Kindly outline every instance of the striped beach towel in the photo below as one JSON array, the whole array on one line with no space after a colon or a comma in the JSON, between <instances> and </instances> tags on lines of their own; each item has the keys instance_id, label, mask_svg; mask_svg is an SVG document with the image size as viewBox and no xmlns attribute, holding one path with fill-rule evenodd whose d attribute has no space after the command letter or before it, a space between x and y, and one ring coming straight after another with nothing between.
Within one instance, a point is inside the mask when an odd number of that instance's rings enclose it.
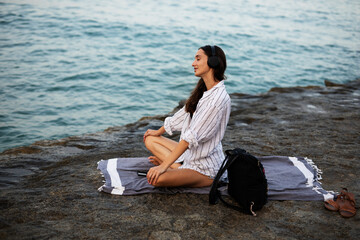
<instances>
[{"instance_id":1,"label":"striped beach towel","mask_svg":"<svg viewBox=\"0 0 360 240\"><path fill-rule=\"evenodd\" d=\"M320 181L322 172L317 167L311 159L300 157L272 156L258 157L264 167L268 183L268 196L269 200L326 200L334 197L335 192L323 190ZM116 158L98 161L98 168L105 178L105 182L98 190L103 192L118 195L133 195L149 193L164 193L168 194L181 193L209 194L210 187L195 188L181 187L166 188L153 186L148 183L146 177L137 176L137 171L145 171L154 166L145 158ZM223 194L227 194L226 185L220 189Z\"/></svg>"}]
</instances>

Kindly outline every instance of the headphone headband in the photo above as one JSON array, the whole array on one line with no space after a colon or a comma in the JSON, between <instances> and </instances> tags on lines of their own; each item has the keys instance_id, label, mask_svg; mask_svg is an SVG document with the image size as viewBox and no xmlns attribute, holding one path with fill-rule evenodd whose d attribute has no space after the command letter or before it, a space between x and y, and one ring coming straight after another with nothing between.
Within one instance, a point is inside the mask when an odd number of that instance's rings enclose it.
<instances>
[{"instance_id":1,"label":"headphone headband","mask_svg":"<svg viewBox=\"0 0 360 240\"><path fill-rule=\"evenodd\" d=\"M212 56L216 56L215 51L215 46L213 45L211 45Z\"/></svg>"}]
</instances>

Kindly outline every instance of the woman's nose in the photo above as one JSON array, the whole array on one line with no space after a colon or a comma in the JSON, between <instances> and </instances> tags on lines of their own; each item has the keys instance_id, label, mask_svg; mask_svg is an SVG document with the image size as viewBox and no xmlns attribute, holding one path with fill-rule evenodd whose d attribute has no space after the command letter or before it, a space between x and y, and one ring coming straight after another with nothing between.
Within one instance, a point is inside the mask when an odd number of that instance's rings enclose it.
<instances>
[{"instance_id":1,"label":"woman's nose","mask_svg":"<svg viewBox=\"0 0 360 240\"><path fill-rule=\"evenodd\" d=\"M195 65L195 59L192 64L193 68Z\"/></svg>"}]
</instances>

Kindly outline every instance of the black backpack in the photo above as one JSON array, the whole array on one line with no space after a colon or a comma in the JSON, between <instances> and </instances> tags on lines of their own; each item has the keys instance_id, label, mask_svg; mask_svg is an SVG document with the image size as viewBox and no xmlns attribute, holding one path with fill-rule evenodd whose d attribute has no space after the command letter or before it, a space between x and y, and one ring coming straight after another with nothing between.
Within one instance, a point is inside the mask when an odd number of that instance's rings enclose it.
<instances>
[{"instance_id":1,"label":"black backpack","mask_svg":"<svg viewBox=\"0 0 360 240\"><path fill-rule=\"evenodd\" d=\"M210 204L216 204L219 199L227 206L242 212L256 216L254 211L259 210L267 203L267 181L264 169L261 163L258 159L242 149L237 148L235 149L225 151L226 157L221 166L214 180L210 191L209 198ZM232 205L223 199L219 190L218 191L219 186L223 184L220 179L226 169L228 172L228 194L235 199L239 206Z\"/></svg>"}]
</instances>

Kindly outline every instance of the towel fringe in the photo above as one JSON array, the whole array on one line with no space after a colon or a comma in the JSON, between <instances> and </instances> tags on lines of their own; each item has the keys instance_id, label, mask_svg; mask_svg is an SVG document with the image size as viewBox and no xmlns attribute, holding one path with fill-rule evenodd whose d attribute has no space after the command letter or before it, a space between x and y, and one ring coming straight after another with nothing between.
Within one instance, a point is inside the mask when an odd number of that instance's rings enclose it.
<instances>
[{"instance_id":1,"label":"towel fringe","mask_svg":"<svg viewBox=\"0 0 360 240\"><path fill-rule=\"evenodd\" d=\"M315 180L321 180L322 178L322 174L323 174L322 170L317 167L317 166L313 161L313 160L306 157L304 158L309 165L316 171L316 178ZM321 182L319 181L318 182L321 184Z\"/></svg>"},{"instance_id":2,"label":"towel fringe","mask_svg":"<svg viewBox=\"0 0 360 240\"><path fill-rule=\"evenodd\" d=\"M319 180L323 179L322 178L322 174L323 174L322 170L318 168L316 164L313 161L313 160L306 157L304 159L316 172L315 178L314 180L318 182L321 186L322 184ZM332 191L327 191L327 193L326 194L322 193L321 189L322 190L323 190L322 187L314 185L312 189L313 190L319 194L322 194L324 198L324 201L326 201L329 199L334 199L334 195L335 197L337 194L336 192Z\"/></svg>"}]
</instances>

